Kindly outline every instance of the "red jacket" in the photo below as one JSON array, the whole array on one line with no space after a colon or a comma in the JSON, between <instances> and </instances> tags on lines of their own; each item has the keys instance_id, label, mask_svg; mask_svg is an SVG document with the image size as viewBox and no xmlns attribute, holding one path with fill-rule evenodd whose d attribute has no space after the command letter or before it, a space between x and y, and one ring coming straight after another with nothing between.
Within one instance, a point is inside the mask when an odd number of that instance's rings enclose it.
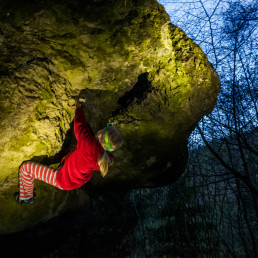
<instances>
[{"instance_id":1,"label":"red jacket","mask_svg":"<svg viewBox=\"0 0 258 258\"><path fill-rule=\"evenodd\" d=\"M64 164L60 169L57 174L57 183L65 190L70 190L75 189L81 187L85 183L90 180L93 174L94 170L99 170L99 167L97 163L100 156L104 151L102 147L96 138L85 118L84 112L82 108L77 108L75 111L74 126L74 130L77 141L77 144L75 148L67 158Z\"/></svg>"}]
</instances>

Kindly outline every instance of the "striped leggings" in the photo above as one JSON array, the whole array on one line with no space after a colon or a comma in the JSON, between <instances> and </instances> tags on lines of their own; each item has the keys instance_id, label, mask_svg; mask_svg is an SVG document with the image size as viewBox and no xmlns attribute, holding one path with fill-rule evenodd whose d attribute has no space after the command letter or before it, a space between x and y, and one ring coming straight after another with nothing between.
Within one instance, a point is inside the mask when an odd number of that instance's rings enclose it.
<instances>
[{"instance_id":1,"label":"striped leggings","mask_svg":"<svg viewBox=\"0 0 258 258\"><path fill-rule=\"evenodd\" d=\"M56 177L58 170L49 167L44 165L29 161L25 162L20 166L19 171L19 176L20 200L27 200L33 197L34 182L34 178L37 179L41 180L60 189L62 189L58 184L56 180Z\"/></svg>"}]
</instances>

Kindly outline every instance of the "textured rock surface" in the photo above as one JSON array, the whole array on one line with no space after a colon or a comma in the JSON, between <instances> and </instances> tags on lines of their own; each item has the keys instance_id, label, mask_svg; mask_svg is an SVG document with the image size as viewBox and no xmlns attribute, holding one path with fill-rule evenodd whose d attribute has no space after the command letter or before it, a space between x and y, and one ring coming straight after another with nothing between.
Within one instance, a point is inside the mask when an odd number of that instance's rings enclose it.
<instances>
[{"instance_id":1,"label":"textured rock surface","mask_svg":"<svg viewBox=\"0 0 258 258\"><path fill-rule=\"evenodd\" d=\"M187 158L187 138L202 116L211 112L216 102L220 84L218 76L201 49L178 28L170 23L169 18L163 7L153 0L135 1L105 0L89 1L8 1L0 1L0 127L0 180L1 186L0 193L0 232L8 232L18 230L48 218L71 206L70 202L80 196L79 205L88 201L83 191L60 192L38 181L37 186L40 204L33 208L18 207L12 200L13 193L17 188L17 171L20 164L25 160L33 159L47 163L57 163L65 140L68 144L71 137L69 131L73 118L73 97L79 95L87 99L85 112L88 120L95 131L105 125L107 121L114 122L124 135L125 141L124 147L115 153L115 164L106 178L102 180L97 172L89 185L94 188L115 188L150 187L164 185L174 181L183 173ZM14 214L17 222L10 226Z\"/></svg>"}]
</instances>

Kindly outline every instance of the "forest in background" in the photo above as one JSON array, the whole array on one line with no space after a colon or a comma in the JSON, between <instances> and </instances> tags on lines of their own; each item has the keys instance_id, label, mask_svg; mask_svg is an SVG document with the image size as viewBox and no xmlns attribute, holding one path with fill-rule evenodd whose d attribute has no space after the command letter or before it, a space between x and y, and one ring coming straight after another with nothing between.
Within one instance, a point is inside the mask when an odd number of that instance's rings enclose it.
<instances>
[{"instance_id":1,"label":"forest in background","mask_svg":"<svg viewBox=\"0 0 258 258\"><path fill-rule=\"evenodd\" d=\"M131 257L257 257L257 219L258 215L257 198L258 147L257 76L257 1L235 0L193 0L163 1L158 1L165 7L170 16L171 22L179 27L202 48L220 76L221 82L221 89L216 107L210 115L203 118L189 139L189 160L186 171L179 181L166 187L154 189L137 189L130 192L127 197L127 201L134 207L137 218L137 225L133 231L127 238L127 247Z\"/></svg>"}]
</instances>

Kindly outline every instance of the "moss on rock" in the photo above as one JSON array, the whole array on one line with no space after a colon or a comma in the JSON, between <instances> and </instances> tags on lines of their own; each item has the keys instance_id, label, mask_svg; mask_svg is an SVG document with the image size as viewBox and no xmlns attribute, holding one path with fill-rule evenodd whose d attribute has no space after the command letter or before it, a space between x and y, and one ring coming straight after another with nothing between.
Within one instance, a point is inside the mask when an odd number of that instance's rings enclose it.
<instances>
[{"instance_id":1,"label":"moss on rock","mask_svg":"<svg viewBox=\"0 0 258 258\"><path fill-rule=\"evenodd\" d=\"M50 186L37 182L38 204L33 208L18 207L12 200L13 192L17 191L17 173L19 165L25 160L36 159L41 162L44 157L49 157L48 162L58 163L59 153L65 141L73 119L73 97L79 95L87 99L85 113L87 119L95 131L104 126L107 121L113 121L123 134L125 139L125 146L115 153L115 163L107 177L102 180L97 172L89 183L94 189L146 187L164 185L174 181L183 173L187 160L187 139L193 129L202 116L211 112L215 104L220 85L218 75L198 45L188 38L182 30L171 24L164 8L154 0L126 1L78 1L62 0L54 3L50 0L44 1L27 0L22 2L5 0L0 3L1 12L0 17L0 106L1 110L0 119L0 180L1 186L0 233L11 232L25 228L87 201L86 197L81 193L82 199L77 204L71 205L72 200L77 199L77 192L59 192Z\"/></svg>"}]
</instances>

